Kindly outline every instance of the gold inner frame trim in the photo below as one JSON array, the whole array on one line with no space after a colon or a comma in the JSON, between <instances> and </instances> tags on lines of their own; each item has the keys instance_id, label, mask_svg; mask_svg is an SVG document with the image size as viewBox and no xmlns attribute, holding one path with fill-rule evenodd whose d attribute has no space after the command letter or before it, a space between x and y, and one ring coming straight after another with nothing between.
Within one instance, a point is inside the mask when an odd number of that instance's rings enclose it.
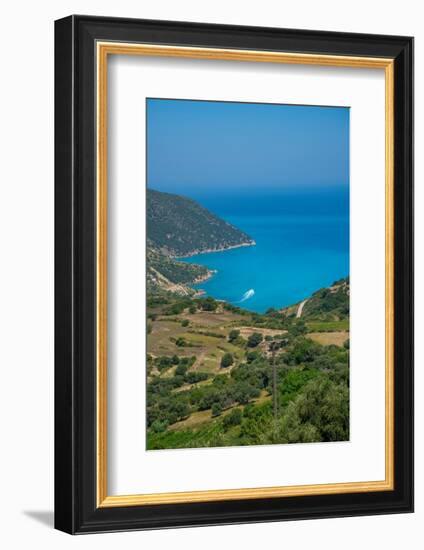
<instances>
[{"instance_id":1,"label":"gold inner frame trim","mask_svg":"<svg viewBox=\"0 0 424 550\"><path fill-rule=\"evenodd\" d=\"M394 60L389 58L377 58L228 49L170 46L145 44L98 41L96 45L97 63L97 226L97 339L96 343L97 377L97 507L138 506L152 504L165 504L282 497L384 491L394 490ZM385 70L385 218L385 281L386 287L385 346L385 480L373 481L234 489L109 496L107 490L107 187L107 63L109 55L129 55L202 59L341 67L381 69Z\"/></svg>"}]
</instances>

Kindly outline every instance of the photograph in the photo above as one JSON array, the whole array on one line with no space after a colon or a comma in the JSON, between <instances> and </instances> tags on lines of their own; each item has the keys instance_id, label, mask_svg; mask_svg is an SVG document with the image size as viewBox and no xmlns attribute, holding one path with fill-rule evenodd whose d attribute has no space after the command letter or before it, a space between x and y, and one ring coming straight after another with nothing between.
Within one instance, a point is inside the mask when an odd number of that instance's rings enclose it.
<instances>
[{"instance_id":1,"label":"photograph","mask_svg":"<svg viewBox=\"0 0 424 550\"><path fill-rule=\"evenodd\" d=\"M350 440L349 348L350 144L350 106L301 105L182 99L146 98L146 351L146 401L146 450L342 442Z\"/></svg>"},{"instance_id":2,"label":"photograph","mask_svg":"<svg viewBox=\"0 0 424 550\"><path fill-rule=\"evenodd\" d=\"M195 13L164 9L155 17L133 11L121 16L68 14L55 20L54 65L54 304L54 528L69 534L99 533L186 528L284 521L313 526L338 518L409 513L414 511L414 277L413 144L414 34L402 34L402 13L381 19L381 11L345 15L333 10L306 21L305 10L290 20L290 9L248 19L229 4L215 22L195 22ZM45 217L38 217L13 257L26 259L19 273L26 274L32 258L28 240ZM10 226L22 224L21 208L40 213L22 194L22 185L8 186L19 191ZM376 529L397 546L412 524L405 517L395 529ZM27 188L53 213L50 200L31 176ZM311 535L304 547L328 540L326 530ZM43 381L30 356L30 372L48 388L53 378ZM333 540L346 540L345 521ZM18 63L27 81L33 66ZM29 106L40 105L53 105L43 97ZM299 532L293 531L292 541L299 547ZM34 296L40 296L40 284L36 280ZM409 18L403 31L413 31Z\"/></svg>"}]
</instances>

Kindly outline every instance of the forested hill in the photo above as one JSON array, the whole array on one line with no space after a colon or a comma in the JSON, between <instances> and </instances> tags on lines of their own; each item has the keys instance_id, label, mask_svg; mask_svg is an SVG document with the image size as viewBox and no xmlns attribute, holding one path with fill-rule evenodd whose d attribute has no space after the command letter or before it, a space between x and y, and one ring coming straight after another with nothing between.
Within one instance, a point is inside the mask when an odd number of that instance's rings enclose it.
<instances>
[{"instance_id":1,"label":"forested hill","mask_svg":"<svg viewBox=\"0 0 424 550\"><path fill-rule=\"evenodd\" d=\"M302 314L303 318L313 318L327 320L339 320L348 319L349 315L349 304L350 286L349 277L334 282L330 287L321 289L317 291L305 302Z\"/></svg>"},{"instance_id":2,"label":"forested hill","mask_svg":"<svg viewBox=\"0 0 424 550\"><path fill-rule=\"evenodd\" d=\"M349 315L350 283L348 277L335 281L331 286L319 289L303 301L283 309L282 312L286 315L293 315L306 321L323 321L327 322L336 321L348 321Z\"/></svg>"},{"instance_id":3,"label":"forested hill","mask_svg":"<svg viewBox=\"0 0 424 550\"><path fill-rule=\"evenodd\" d=\"M147 189L147 225L148 245L169 256L178 257L193 255L200 252L219 250L238 246L255 244L253 240L245 233L224 220L216 216L193 200L182 196Z\"/></svg>"},{"instance_id":4,"label":"forested hill","mask_svg":"<svg viewBox=\"0 0 424 550\"><path fill-rule=\"evenodd\" d=\"M187 285L204 280L211 276L213 272L205 267L200 265L187 263L179 261L159 252L153 248L147 248L147 268L146 272L147 278L147 289L148 293L155 293L161 290L169 291L181 295L189 295L194 293Z\"/></svg>"}]
</instances>

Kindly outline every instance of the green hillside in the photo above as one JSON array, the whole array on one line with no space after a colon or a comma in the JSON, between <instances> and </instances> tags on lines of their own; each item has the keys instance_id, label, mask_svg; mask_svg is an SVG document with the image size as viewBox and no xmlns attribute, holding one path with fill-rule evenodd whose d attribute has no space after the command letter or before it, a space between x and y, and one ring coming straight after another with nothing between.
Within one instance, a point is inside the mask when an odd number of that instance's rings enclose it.
<instances>
[{"instance_id":1,"label":"green hillside","mask_svg":"<svg viewBox=\"0 0 424 550\"><path fill-rule=\"evenodd\" d=\"M194 293L187 285L206 279L214 273L205 267L200 265L184 263L167 256L152 248L147 248L147 292L154 293L160 290L164 290L180 294L187 295Z\"/></svg>"},{"instance_id":2,"label":"green hillside","mask_svg":"<svg viewBox=\"0 0 424 550\"><path fill-rule=\"evenodd\" d=\"M189 285L206 279L212 275L212 271L201 265L189 264L176 260L180 256L188 256L200 252L220 250L237 246L250 245L254 243L250 237L230 224L216 216L192 200L181 196L156 191L147 189L147 289L149 293L167 291L186 296L196 294Z\"/></svg>"},{"instance_id":3,"label":"green hillside","mask_svg":"<svg viewBox=\"0 0 424 550\"><path fill-rule=\"evenodd\" d=\"M326 321L340 321L348 318L349 312L349 297L350 289L349 278L345 278L334 282L331 287L318 290L306 302L304 306L302 316L310 319Z\"/></svg>"},{"instance_id":4,"label":"green hillside","mask_svg":"<svg viewBox=\"0 0 424 550\"><path fill-rule=\"evenodd\" d=\"M179 296L165 292L160 299L152 299L148 302L147 379L147 449L184 448L302 442L344 441L349 439L349 329L348 308L349 283L345 278L326 289L321 289L308 298L311 302L310 311L297 316L299 304L280 310L270 310L264 314L253 313L209 297Z\"/></svg>"},{"instance_id":5,"label":"green hillside","mask_svg":"<svg viewBox=\"0 0 424 550\"><path fill-rule=\"evenodd\" d=\"M200 252L220 250L236 246L255 244L253 240L246 234L212 213L191 199L181 196L147 189L147 225L148 245L167 255L175 257L193 255Z\"/></svg>"}]
</instances>

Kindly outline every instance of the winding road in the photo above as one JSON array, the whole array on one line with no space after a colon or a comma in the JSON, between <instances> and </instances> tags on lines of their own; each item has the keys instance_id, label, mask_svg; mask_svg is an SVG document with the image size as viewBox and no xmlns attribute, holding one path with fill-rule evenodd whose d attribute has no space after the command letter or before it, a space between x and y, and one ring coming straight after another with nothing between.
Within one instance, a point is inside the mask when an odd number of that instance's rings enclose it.
<instances>
[{"instance_id":1,"label":"winding road","mask_svg":"<svg viewBox=\"0 0 424 550\"><path fill-rule=\"evenodd\" d=\"M300 303L296 314L296 318L300 318L302 314L303 309L305 305L308 300L306 299Z\"/></svg>"}]
</instances>

